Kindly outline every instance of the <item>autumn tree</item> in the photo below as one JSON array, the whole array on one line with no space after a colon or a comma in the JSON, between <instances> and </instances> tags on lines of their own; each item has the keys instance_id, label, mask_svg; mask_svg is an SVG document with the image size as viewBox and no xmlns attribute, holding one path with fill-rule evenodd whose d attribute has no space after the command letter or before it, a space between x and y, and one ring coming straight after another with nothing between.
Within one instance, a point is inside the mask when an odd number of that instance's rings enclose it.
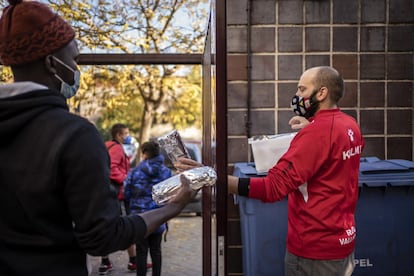
<instances>
[{"instance_id":1,"label":"autumn tree","mask_svg":"<svg viewBox=\"0 0 414 276\"><path fill-rule=\"evenodd\" d=\"M208 1L184 0L175 0L153 1L133 0L135 1L117 1L123 4L119 11L127 26L126 32L129 36L124 36L116 42L120 45L126 45L129 52L132 50L136 53L187 53L202 52L203 41L204 37L204 30L206 26L206 11L201 9L200 3ZM181 67L174 65L144 65L131 72L130 78L135 81L137 89L143 101L144 106L142 113L139 141L148 141L151 128L158 111L169 102L173 102L177 95L176 92L183 93L183 88L177 86L177 78L174 76ZM203 16L198 13L204 12ZM204 22L199 20L204 18ZM184 83L185 82L181 82L181 87Z\"/></svg>"},{"instance_id":2,"label":"autumn tree","mask_svg":"<svg viewBox=\"0 0 414 276\"><path fill-rule=\"evenodd\" d=\"M204 41L204 32L207 26L207 0L63 0L40 0L49 4L75 28L81 53L196 53L201 53ZM122 120L138 132L140 141L145 141L149 139L151 127L154 121L169 120L176 128L199 123L196 119L201 117L200 109L192 106L201 102L193 98L196 93L195 85L201 81L185 77L192 71L176 65L143 65L141 66L82 66L82 82L80 91L75 98L70 101L73 110L97 121L101 129L108 127L111 121ZM173 112L168 116L169 110L177 111L176 103L181 112ZM0 0L4 7L7 1ZM2 74L8 76L7 71ZM193 113L200 111L198 115Z\"/></svg>"}]
</instances>

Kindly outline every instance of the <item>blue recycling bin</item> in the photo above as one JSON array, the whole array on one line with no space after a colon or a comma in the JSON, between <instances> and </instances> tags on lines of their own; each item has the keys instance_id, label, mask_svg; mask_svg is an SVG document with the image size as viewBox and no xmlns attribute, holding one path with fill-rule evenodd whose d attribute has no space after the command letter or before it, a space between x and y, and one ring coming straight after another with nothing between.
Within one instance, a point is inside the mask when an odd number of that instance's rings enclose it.
<instances>
[{"instance_id":1,"label":"blue recycling bin","mask_svg":"<svg viewBox=\"0 0 414 276\"><path fill-rule=\"evenodd\" d=\"M398 275L414 275L414 212L414 162L406 160L381 160L375 157L361 158L359 181L359 198L356 211L357 236L356 240L355 259L356 266L353 275L377 275L381 276ZM271 203L264 203L258 200L238 196L243 252L243 276L284 276L284 258L286 245L287 223L287 200ZM254 163L236 163L234 169L234 175L240 177L261 177L255 172Z\"/></svg>"}]
</instances>

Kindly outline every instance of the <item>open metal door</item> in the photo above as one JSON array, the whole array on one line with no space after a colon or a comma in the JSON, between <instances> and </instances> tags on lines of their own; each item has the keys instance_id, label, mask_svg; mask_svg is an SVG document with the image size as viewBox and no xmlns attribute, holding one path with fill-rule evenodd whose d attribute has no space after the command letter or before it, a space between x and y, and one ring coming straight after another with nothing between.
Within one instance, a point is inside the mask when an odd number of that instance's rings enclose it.
<instances>
[{"instance_id":1,"label":"open metal door","mask_svg":"<svg viewBox=\"0 0 414 276\"><path fill-rule=\"evenodd\" d=\"M216 186L212 188L208 187L204 188L203 193L203 276L217 275L220 276L228 274L226 268L227 260L226 256L227 232L227 69L226 46L226 0L211 0L209 24L203 56L203 162L208 165L212 166L217 170L218 180Z\"/></svg>"}]
</instances>

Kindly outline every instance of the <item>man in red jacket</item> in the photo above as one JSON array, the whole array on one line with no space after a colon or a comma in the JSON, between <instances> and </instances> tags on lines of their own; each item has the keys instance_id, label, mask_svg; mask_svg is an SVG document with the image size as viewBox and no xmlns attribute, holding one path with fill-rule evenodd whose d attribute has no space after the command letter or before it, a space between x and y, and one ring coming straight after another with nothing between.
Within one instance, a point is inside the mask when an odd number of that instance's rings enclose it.
<instances>
[{"instance_id":1,"label":"man in red jacket","mask_svg":"<svg viewBox=\"0 0 414 276\"><path fill-rule=\"evenodd\" d=\"M112 183L118 191L118 198L120 201L124 201L123 187L123 183L127 175L130 168L130 162L129 158L124 151L122 144L128 143L131 138L129 134L129 130L127 126L123 124L117 123L112 126L111 130L111 134L112 140L104 142L109 152L110 158L110 179ZM125 209L128 214L128 210L129 206L124 202Z\"/></svg>"},{"instance_id":2,"label":"man in red jacket","mask_svg":"<svg viewBox=\"0 0 414 276\"><path fill-rule=\"evenodd\" d=\"M268 202L278 201L288 195L288 223L287 246L285 261L285 274L291 276L351 275L354 268L354 255L356 230L354 214L358 196L358 180L360 157L364 144L360 129L355 120L338 109L337 103L343 95L343 79L334 68L324 66L309 69L302 74L296 94L292 100L292 107L299 116L293 117L289 122L294 129L302 128L293 139L287 152L283 155L275 166L269 170L267 176L262 178L240 178L228 175L228 192ZM188 169L197 165L193 160L182 159L180 164L174 165L179 169Z\"/></svg>"},{"instance_id":3,"label":"man in red jacket","mask_svg":"<svg viewBox=\"0 0 414 276\"><path fill-rule=\"evenodd\" d=\"M270 169L267 176L263 178L239 179L235 177L229 177L229 192L268 202L278 201L288 195L288 225L287 248L285 260L285 275L351 275L354 267L354 254L356 231L354 214L358 196L358 178L360 158L364 143L359 126L354 119L339 110L337 103L343 95L343 81L339 73L331 67L315 67L304 72L301 76L296 94L292 101L292 106L297 114L308 119L310 123L298 132L292 141L290 147L274 167Z\"/></svg>"},{"instance_id":4,"label":"man in red jacket","mask_svg":"<svg viewBox=\"0 0 414 276\"><path fill-rule=\"evenodd\" d=\"M130 160L124 151L122 144L127 144L130 142L131 138L128 127L120 123L112 125L111 133L112 140L105 142L110 158L110 179L113 186L117 191L119 200L121 204L123 202L126 214L129 215L129 203L124 200L123 184L130 169ZM129 261L127 267L128 271L136 271L136 253L134 243L128 249ZM112 269L112 264L109 259L109 256L103 256L101 260L101 264L99 268L99 274L104 275Z\"/></svg>"}]
</instances>

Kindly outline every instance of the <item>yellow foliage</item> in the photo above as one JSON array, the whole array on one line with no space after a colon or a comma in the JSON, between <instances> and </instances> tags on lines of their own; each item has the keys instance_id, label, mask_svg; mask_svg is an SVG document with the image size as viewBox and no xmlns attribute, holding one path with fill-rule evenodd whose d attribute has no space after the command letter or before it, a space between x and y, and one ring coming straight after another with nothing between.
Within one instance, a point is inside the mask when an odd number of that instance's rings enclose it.
<instances>
[{"instance_id":1,"label":"yellow foliage","mask_svg":"<svg viewBox=\"0 0 414 276\"><path fill-rule=\"evenodd\" d=\"M76 31L81 53L105 53L109 52L130 53L200 53L204 43L204 32L207 25L208 13L204 7L208 7L209 0L185 0L145 1L136 0L124 1L102 0L41 0L51 5L54 10L70 22ZM100 129L105 129L115 121L120 121L132 126L131 130L137 133L142 129L150 129L151 125L145 128L141 125L144 104L152 108L153 123L168 121L178 128L191 125L201 126L201 77L198 69L182 70L183 66L169 65L144 65L142 66L81 66L82 77L80 91L69 103L72 110L96 122ZM10 79L10 74L2 68L1 81ZM182 18L186 18L188 22L183 25ZM0 4L6 4L6 0L0 0Z\"/></svg>"}]
</instances>

